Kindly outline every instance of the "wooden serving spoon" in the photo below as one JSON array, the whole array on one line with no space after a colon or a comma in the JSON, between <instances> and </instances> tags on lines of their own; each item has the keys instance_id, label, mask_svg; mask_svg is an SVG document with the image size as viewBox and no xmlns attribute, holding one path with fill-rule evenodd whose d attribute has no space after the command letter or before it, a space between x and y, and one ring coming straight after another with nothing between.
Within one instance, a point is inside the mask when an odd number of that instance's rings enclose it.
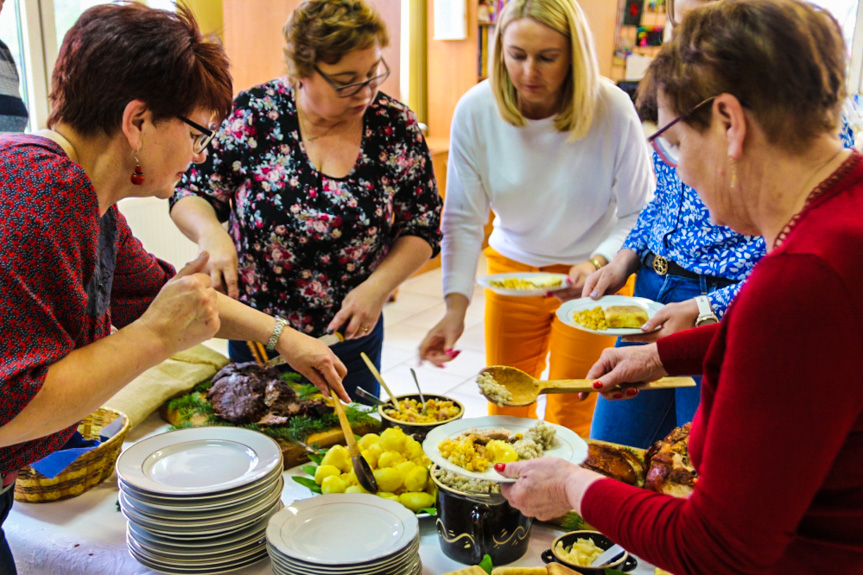
<instances>
[{"instance_id":1,"label":"wooden serving spoon","mask_svg":"<svg viewBox=\"0 0 863 575\"><path fill-rule=\"evenodd\" d=\"M353 430L350 425L340 400L334 392L330 389L330 396L348 447L352 462L353 469L361 486L372 494L377 493L379 489L372 471L368 463L360 453L354 435Z\"/></svg>"},{"instance_id":2,"label":"wooden serving spoon","mask_svg":"<svg viewBox=\"0 0 863 575\"><path fill-rule=\"evenodd\" d=\"M496 382L504 386L512 395L512 399L498 405L513 407L527 406L536 402L538 395L542 393L563 393L596 392L592 385L595 380L579 379L555 380L538 380L520 369L508 366L490 366L483 369L480 373L490 374ZM656 381L640 385L638 389L660 389L696 386L695 381L689 377L665 377ZM494 399L486 397L491 401L497 403Z\"/></svg>"}]
</instances>

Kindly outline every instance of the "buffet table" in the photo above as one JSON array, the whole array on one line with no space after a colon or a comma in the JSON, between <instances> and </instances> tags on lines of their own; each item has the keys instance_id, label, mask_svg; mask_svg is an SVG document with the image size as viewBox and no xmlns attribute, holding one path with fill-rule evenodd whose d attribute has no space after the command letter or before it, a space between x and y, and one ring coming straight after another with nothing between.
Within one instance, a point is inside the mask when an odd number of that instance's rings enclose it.
<instances>
[{"instance_id":1,"label":"buffet table","mask_svg":"<svg viewBox=\"0 0 863 575\"><path fill-rule=\"evenodd\" d=\"M15 557L19 575L151 575L158 573L140 564L128 553L125 540L126 520L119 511L116 475L112 475L108 480L78 497L53 503L16 503L3 527ZM434 518L424 518L420 521L420 555L423 565L422 575L437 575L465 567L443 555L439 545ZM512 566L543 566L540 555L562 531L550 525L534 522L528 552ZM155 413L129 432L123 448L145 437L167 430L168 425ZM309 490L287 477L303 473L297 468L285 471L286 480L281 499L285 503L314 496ZM273 573L268 559L231 573L237 575L260 575ZM632 573L636 575L653 575L654 567L640 560L638 566Z\"/></svg>"}]
</instances>

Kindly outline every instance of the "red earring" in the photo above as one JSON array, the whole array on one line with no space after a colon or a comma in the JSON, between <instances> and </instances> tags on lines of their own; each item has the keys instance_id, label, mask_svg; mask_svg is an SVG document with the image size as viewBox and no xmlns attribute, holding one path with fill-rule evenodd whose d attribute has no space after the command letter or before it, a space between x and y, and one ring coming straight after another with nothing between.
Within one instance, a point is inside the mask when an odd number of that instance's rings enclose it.
<instances>
[{"instance_id":1,"label":"red earring","mask_svg":"<svg viewBox=\"0 0 863 575\"><path fill-rule=\"evenodd\" d=\"M136 165L132 174L131 175L130 180L133 185L142 185L145 180L144 174L140 166L137 151L134 151Z\"/></svg>"}]
</instances>

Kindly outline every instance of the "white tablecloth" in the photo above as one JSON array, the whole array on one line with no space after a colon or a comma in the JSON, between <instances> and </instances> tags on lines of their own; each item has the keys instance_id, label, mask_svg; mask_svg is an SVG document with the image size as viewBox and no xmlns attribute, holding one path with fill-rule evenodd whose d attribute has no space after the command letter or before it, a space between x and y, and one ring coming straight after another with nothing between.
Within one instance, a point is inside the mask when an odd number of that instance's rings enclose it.
<instances>
[{"instance_id":1,"label":"white tablecloth","mask_svg":"<svg viewBox=\"0 0 863 575\"><path fill-rule=\"evenodd\" d=\"M80 496L64 501L40 504L16 502L3 527L14 555L19 575L152 575L156 572L138 563L127 551L125 539L126 520L118 510L116 475L112 475L108 480ZM420 555L423 565L423 575L437 575L465 567L444 555L440 548L433 518L420 519ZM512 566L542 566L541 554L562 531L546 524L534 522L528 552ZM167 430L167 425L154 413L128 435L124 448L144 437ZM297 468L285 471L286 479L282 497L284 503L313 496L311 492L287 476L303 473ZM268 559L232 573L236 575L268 575L273 573ZM654 567L640 561L633 575L653 575Z\"/></svg>"}]
</instances>

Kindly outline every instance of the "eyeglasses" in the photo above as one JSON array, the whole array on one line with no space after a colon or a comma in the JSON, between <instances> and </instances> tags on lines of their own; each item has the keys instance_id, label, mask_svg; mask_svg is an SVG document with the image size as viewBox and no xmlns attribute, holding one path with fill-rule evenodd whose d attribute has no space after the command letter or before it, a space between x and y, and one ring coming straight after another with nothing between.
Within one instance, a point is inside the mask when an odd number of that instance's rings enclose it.
<instances>
[{"instance_id":1,"label":"eyeglasses","mask_svg":"<svg viewBox=\"0 0 863 575\"><path fill-rule=\"evenodd\" d=\"M676 168L678 165L680 151L678 146L670 143L667 139L662 136L666 131L677 123L684 119L706 104L714 100L718 96L711 96L696 105L686 112L680 115L652 134L647 140L652 146L655 151L660 157L669 167Z\"/></svg>"},{"instance_id":2,"label":"eyeglasses","mask_svg":"<svg viewBox=\"0 0 863 575\"><path fill-rule=\"evenodd\" d=\"M179 115L178 118L191 127L202 133L194 135L193 146L193 151L195 154L199 154L203 152L216 134L215 130L201 126L189 119Z\"/></svg>"},{"instance_id":3,"label":"eyeglasses","mask_svg":"<svg viewBox=\"0 0 863 575\"><path fill-rule=\"evenodd\" d=\"M336 82L316 66L314 66L314 70L336 91L337 97L342 98L350 97L356 94L368 86L373 90L383 83L389 76L391 72L385 60L381 59L380 62L384 67L385 71L381 74L365 81L344 85Z\"/></svg>"}]
</instances>

